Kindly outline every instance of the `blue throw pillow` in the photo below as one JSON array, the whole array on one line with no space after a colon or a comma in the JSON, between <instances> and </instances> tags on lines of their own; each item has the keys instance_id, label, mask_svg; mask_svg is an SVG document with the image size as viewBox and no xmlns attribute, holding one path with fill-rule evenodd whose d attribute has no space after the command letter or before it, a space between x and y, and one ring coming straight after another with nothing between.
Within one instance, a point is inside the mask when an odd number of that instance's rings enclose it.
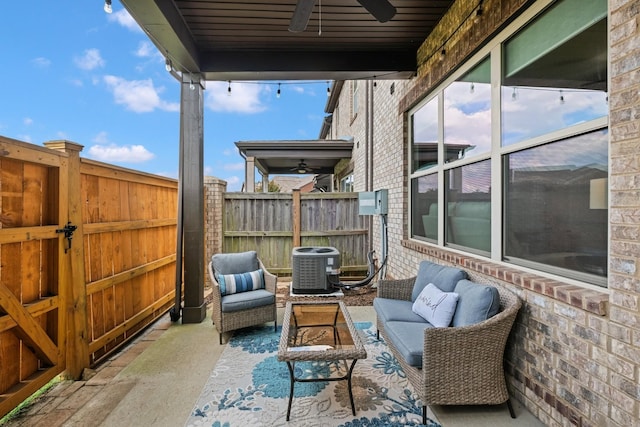
<instances>
[{"instance_id":1,"label":"blue throw pillow","mask_svg":"<svg viewBox=\"0 0 640 427\"><path fill-rule=\"evenodd\" d=\"M251 272L225 275L221 274L216 274L216 279L220 286L220 292L222 296L261 289L264 289L264 276L262 268Z\"/></svg>"},{"instance_id":2,"label":"blue throw pillow","mask_svg":"<svg viewBox=\"0 0 640 427\"><path fill-rule=\"evenodd\" d=\"M500 298L498 290L494 286L479 284L466 280L460 280L456 286L454 291L459 295L459 299L453 320L453 326L455 327L472 325L488 319L498 313L500 308Z\"/></svg>"}]
</instances>

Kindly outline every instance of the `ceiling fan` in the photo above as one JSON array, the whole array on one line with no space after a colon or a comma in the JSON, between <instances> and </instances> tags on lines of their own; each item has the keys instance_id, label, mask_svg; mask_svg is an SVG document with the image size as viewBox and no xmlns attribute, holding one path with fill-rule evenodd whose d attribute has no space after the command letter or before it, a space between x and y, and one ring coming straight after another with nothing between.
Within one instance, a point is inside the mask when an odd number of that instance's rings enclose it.
<instances>
[{"instance_id":1,"label":"ceiling fan","mask_svg":"<svg viewBox=\"0 0 640 427\"><path fill-rule=\"evenodd\" d=\"M314 169L308 166L304 161L304 159L302 159L296 167L290 169L290 170L300 174L306 174L311 173L315 170Z\"/></svg>"},{"instance_id":2,"label":"ceiling fan","mask_svg":"<svg viewBox=\"0 0 640 427\"><path fill-rule=\"evenodd\" d=\"M375 19L382 23L387 22L395 16L396 12L396 8L387 0L357 0ZM294 32L301 32L305 30L316 2L316 0L298 0L289 27L289 31Z\"/></svg>"}]
</instances>

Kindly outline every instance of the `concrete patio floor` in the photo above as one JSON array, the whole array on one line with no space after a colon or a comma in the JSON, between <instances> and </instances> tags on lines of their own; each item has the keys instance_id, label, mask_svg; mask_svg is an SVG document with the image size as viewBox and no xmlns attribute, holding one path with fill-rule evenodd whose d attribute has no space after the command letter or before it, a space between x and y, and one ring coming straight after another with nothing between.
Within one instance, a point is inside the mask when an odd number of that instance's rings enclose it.
<instances>
[{"instance_id":1,"label":"concrete patio floor","mask_svg":"<svg viewBox=\"0 0 640 427\"><path fill-rule=\"evenodd\" d=\"M3 425L10 426L49 427L64 426L184 426L187 419L212 369L225 347L218 344L218 335L208 316L206 320L198 324L171 323L167 314L143 333L137 340L97 368L94 376L84 381L59 383L37 400L23 416ZM515 420L510 418L506 405L495 407L432 407L443 427L498 427L502 426L519 427L539 427L543 425L517 401L512 400L517 416ZM351 306L349 310L354 321L375 321L375 314L372 306ZM279 325L285 309L278 309Z\"/></svg>"}]
</instances>

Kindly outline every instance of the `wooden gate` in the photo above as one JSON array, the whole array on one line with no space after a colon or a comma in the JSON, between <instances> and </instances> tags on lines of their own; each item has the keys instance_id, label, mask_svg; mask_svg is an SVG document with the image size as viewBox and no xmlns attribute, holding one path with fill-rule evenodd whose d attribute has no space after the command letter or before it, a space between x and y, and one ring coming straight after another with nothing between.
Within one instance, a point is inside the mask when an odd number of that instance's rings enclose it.
<instances>
[{"instance_id":1,"label":"wooden gate","mask_svg":"<svg viewBox=\"0 0 640 427\"><path fill-rule=\"evenodd\" d=\"M66 369L66 329L70 298L67 294L69 287L57 285L69 280L71 266L67 240L63 231L69 219L68 205L58 201L67 200L68 186L68 155L17 141L0 137L0 266L0 411L0 415L6 413Z\"/></svg>"}]
</instances>

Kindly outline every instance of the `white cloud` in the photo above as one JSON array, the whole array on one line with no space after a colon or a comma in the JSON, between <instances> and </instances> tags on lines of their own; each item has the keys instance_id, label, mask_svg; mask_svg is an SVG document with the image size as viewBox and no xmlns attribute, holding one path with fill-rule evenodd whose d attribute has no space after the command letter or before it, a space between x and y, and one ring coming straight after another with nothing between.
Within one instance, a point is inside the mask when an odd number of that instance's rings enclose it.
<instances>
[{"instance_id":1,"label":"white cloud","mask_svg":"<svg viewBox=\"0 0 640 427\"><path fill-rule=\"evenodd\" d=\"M23 119L23 124L27 125L25 126L31 126L29 125L33 124L33 119L28 117L27 117Z\"/></svg>"},{"instance_id":2,"label":"white cloud","mask_svg":"<svg viewBox=\"0 0 640 427\"><path fill-rule=\"evenodd\" d=\"M106 132L100 132L92 140L97 144L90 147L88 151L88 156L94 159L106 162L118 162L139 163L154 159L154 154L148 151L145 147L141 145L119 146L109 141L108 137Z\"/></svg>"},{"instance_id":3,"label":"white cloud","mask_svg":"<svg viewBox=\"0 0 640 427\"><path fill-rule=\"evenodd\" d=\"M109 22L115 22L120 25L132 31L138 32L142 32L142 30L138 24L131 16L126 9L122 9L115 11L111 14L107 15Z\"/></svg>"},{"instance_id":4,"label":"white cloud","mask_svg":"<svg viewBox=\"0 0 640 427\"><path fill-rule=\"evenodd\" d=\"M80 69L87 70L92 70L97 68L104 67L105 63L104 59L102 58L98 49L93 48L85 50L82 56L76 57L74 58L74 62Z\"/></svg>"},{"instance_id":5,"label":"white cloud","mask_svg":"<svg viewBox=\"0 0 640 427\"><path fill-rule=\"evenodd\" d=\"M108 132L103 131L99 133L94 137L93 142L94 142L98 144L108 144L111 142L108 140L107 133Z\"/></svg>"},{"instance_id":6,"label":"white cloud","mask_svg":"<svg viewBox=\"0 0 640 427\"><path fill-rule=\"evenodd\" d=\"M111 145L106 146L102 145L94 145L89 148L89 156L95 159L106 162L118 162L139 163L154 159L154 154L148 151L144 146L140 145L123 146Z\"/></svg>"},{"instance_id":7,"label":"white cloud","mask_svg":"<svg viewBox=\"0 0 640 427\"><path fill-rule=\"evenodd\" d=\"M153 44L148 41L141 41L138 46L138 47L134 52L135 56L143 58L147 58L158 59L164 62L165 58L164 57Z\"/></svg>"},{"instance_id":8,"label":"white cloud","mask_svg":"<svg viewBox=\"0 0 640 427\"><path fill-rule=\"evenodd\" d=\"M47 68L51 65L51 61L49 59L42 57L38 57L31 60L31 63L40 68Z\"/></svg>"},{"instance_id":9,"label":"white cloud","mask_svg":"<svg viewBox=\"0 0 640 427\"><path fill-rule=\"evenodd\" d=\"M227 183L227 191L239 191L241 188L243 181L242 179L236 176L233 176L229 177L223 178Z\"/></svg>"},{"instance_id":10,"label":"white cloud","mask_svg":"<svg viewBox=\"0 0 640 427\"><path fill-rule=\"evenodd\" d=\"M229 95L228 90L229 84L226 82L208 82L205 101L205 106L211 110L217 112L231 112L251 114L258 113L266 110L266 107L260 99L260 95L266 92L265 86L261 84L245 83L239 82L235 83L231 82L231 94Z\"/></svg>"},{"instance_id":11,"label":"white cloud","mask_svg":"<svg viewBox=\"0 0 640 427\"><path fill-rule=\"evenodd\" d=\"M149 112L159 109L164 111L177 112L181 109L179 103L172 103L162 100L159 95L165 89L161 87L155 88L151 79L129 81L119 77L108 75L103 79L113 94L116 104L124 105L126 109L132 111L140 113Z\"/></svg>"}]
</instances>

